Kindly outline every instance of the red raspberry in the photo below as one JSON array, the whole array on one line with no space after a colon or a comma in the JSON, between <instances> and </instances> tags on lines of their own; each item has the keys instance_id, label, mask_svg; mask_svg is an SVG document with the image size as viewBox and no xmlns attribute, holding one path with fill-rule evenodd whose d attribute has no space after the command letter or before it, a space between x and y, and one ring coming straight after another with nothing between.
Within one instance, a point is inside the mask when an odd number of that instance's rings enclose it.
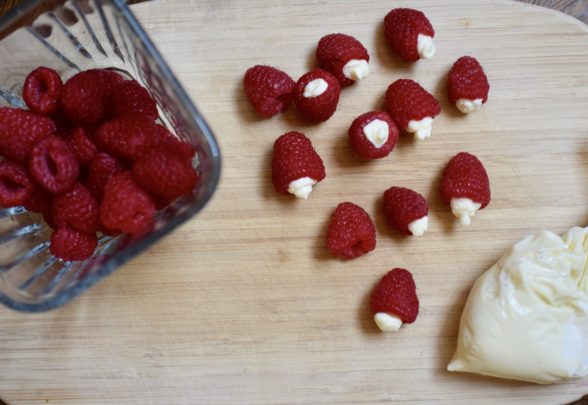
<instances>
[{"instance_id":1,"label":"red raspberry","mask_svg":"<svg viewBox=\"0 0 588 405\"><path fill-rule=\"evenodd\" d=\"M95 70L90 70L78 73L69 79L64 85L61 94L60 101L61 109L66 118L78 125L95 125L103 118L105 111L107 94L107 90L103 76Z\"/></svg>"},{"instance_id":2,"label":"red raspberry","mask_svg":"<svg viewBox=\"0 0 588 405\"><path fill-rule=\"evenodd\" d=\"M390 11L384 19L385 37L388 43L401 59L407 62L414 62L421 58L418 48L418 35L434 38L435 34L434 29L424 13L420 11L406 8L398 8ZM421 53L423 57L431 58L434 53L434 45L432 49L428 49Z\"/></svg>"},{"instance_id":3,"label":"red raspberry","mask_svg":"<svg viewBox=\"0 0 588 405\"><path fill-rule=\"evenodd\" d=\"M58 73L52 69L45 67L39 67L31 72L25 80L23 88L23 98L26 104L31 111L40 114L53 114L57 109L63 83Z\"/></svg>"},{"instance_id":4,"label":"red raspberry","mask_svg":"<svg viewBox=\"0 0 588 405\"><path fill-rule=\"evenodd\" d=\"M334 256L344 259L352 259L363 255L375 249L376 243L376 230L373 222L367 212L357 205L350 202L345 202L339 204L332 215L328 230L327 241L327 250Z\"/></svg>"},{"instance_id":5,"label":"red raspberry","mask_svg":"<svg viewBox=\"0 0 588 405\"><path fill-rule=\"evenodd\" d=\"M116 86L125 81L125 80L120 74L113 70L103 69L93 69L89 71L100 75L104 83L106 95L109 96L112 92Z\"/></svg>"},{"instance_id":6,"label":"red raspberry","mask_svg":"<svg viewBox=\"0 0 588 405\"><path fill-rule=\"evenodd\" d=\"M102 198L104 188L109 179L115 174L123 170L121 165L117 159L103 152L99 152L89 164L85 183L88 189L97 200Z\"/></svg>"},{"instance_id":7,"label":"red raspberry","mask_svg":"<svg viewBox=\"0 0 588 405\"><path fill-rule=\"evenodd\" d=\"M107 152L117 157L128 159L134 161L144 156L152 147L154 134L157 130L156 124L151 119L141 115L127 115L107 122L98 129L95 134L95 141L97 146Z\"/></svg>"},{"instance_id":8,"label":"red raspberry","mask_svg":"<svg viewBox=\"0 0 588 405\"><path fill-rule=\"evenodd\" d=\"M52 195L36 182L33 179L33 189L30 197L26 201L23 205L29 211L43 214L50 211L51 207Z\"/></svg>"},{"instance_id":9,"label":"red raspberry","mask_svg":"<svg viewBox=\"0 0 588 405\"><path fill-rule=\"evenodd\" d=\"M386 93L386 108L388 112L397 124L400 129L410 132L414 132L417 138L422 139L430 136L431 127L420 129L409 126L410 121L419 121L428 118L432 119L442 111L436 98L417 83L408 79L399 79L389 86Z\"/></svg>"},{"instance_id":10,"label":"red raspberry","mask_svg":"<svg viewBox=\"0 0 588 405\"><path fill-rule=\"evenodd\" d=\"M389 223L397 230L401 233L407 235L421 236L427 230L427 219L421 220L425 222L422 226L417 226L414 221L420 220L428 216L428 212L429 208L425 199L422 195L410 189L402 187L390 187L384 194L384 212Z\"/></svg>"},{"instance_id":11,"label":"red raspberry","mask_svg":"<svg viewBox=\"0 0 588 405\"><path fill-rule=\"evenodd\" d=\"M303 134L299 132L293 131L284 134L277 139L274 144L272 158L272 180L275 190L281 193L291 193L300 198L307 198L312 189L312 185L321 181L326 177L325 170L322 160L318 154L314 149L310 140ZM301 187L291 186L291 183L306 178L310 178L309 184L297 185Z\"/></svg>"},{"instance_id":12,"label":"red raspberry","mask_svg":"<svg viewBox=\"0 0 588 405\"><path fill-rule=\"evenodd\" d=\"M402 322L410 324L416 320L419 312L419 301L416 292L416 285L412 275L408 270L401 268L395 268L387 273L378 283L372 291L370 298L370 310L375 315L375 319L379 326L383 331L398 330ZM380 323L377 314L387 314L402 319L397 325L387 325Z\"/></svg>"},{"instance_id":13,"label":"red raspberry","mask_svg":"<svg viewBox=\"0 0 588 405\"><path fill-rule=\"evenodd\" d=\"M67 226L61 226L52 233L50 247L51 252L59 259L67 261L76 261L88 259L92 256L97 246L97 238L95 234L83 233Z\"/></svg>"},{"instance_id":14,"label":"red raspberry","mask_svg":"<svg viewBox=\"0 0 588 405\"><path fill-rule=\"evenodd\" d=\"M25 169L21 165L8 161L4 160L0 162L0 205L7 208L10 207L23 205L32 194L34 187L34 182Z\"/></svg>"},{"instance_id":15,"label":"red raspberry","mask_svg":"<svg viewBox=\"0 0 588 405\"><path fill-rule=\"evenodd\" d=\"M482 104L486 103L490 87L485 73L479 62L474 57L465 56L458 59L453 65L448 76L448 97L451 103L454 104L464 113L472 112L479 108L481 105L476 106L474 105L470 108L456 102L460 99L469 100L473 102L474 100L481 99Z\"/></svg>"},{"instance_id":16,"label":"red raspberry","mask_svg":"<svg viewBox=\"0 0 588 405\"><path fill-rule=\"evenodd\" d=\"M132 234L139 234L148 228L155 213L155 208L154 203L148 195L132 180L131 173L127 172L121 172L112 176L104 188L104 194L102 202L100 206L100 220L102 225L108 229L117 230Z\"/></svg>"},{"instance_id":17,"label":"red raspberry","mask_svg":"<svg viewBox=\"0 0 588 405\"><path fill-rule=\"evenodd\" d=\"M362 157L368 159L377 159L385 157L391 153L395 146L398 138L398 129L395 123L387 113L382 111L372 111L364 114L354 119L348 131L350 143L354 151ZM366 133L370 136L369 140Z\"/></svg>"},{"instance_id":18,"label":"red raspberry","mask_svg":"<svg viewBox=\"0 0 588 405\"><path fill-rule=\"evenodd\" d=\"M156 103L147 90L136 81L132 80L128 80L121 83L114 88L109 99L111 104L110 106L113 117L117 117L134 114L141 114L149 118L154 120L158 118L158 112Z\"/></svg>"},{"instance_id":19,"label":"red raspberry","mask_svg":"<svg viewBox=\"0 0 588 405\"><path fill-rule=\"evenodd\" d=\"M182 141L177 138L166 128L161 125L157 124L157 129L154 135L152 148L162 148L172 150L176 154L190 160L194 157L195 151L192 145L187 142Z\"/></svg>"},{"instance_id":20,"label":"red raspberry","mask_svg":"<svg viewBox=\"0 0 588 405\"><path fill-rule=\"evenodd\" d=\"M77 179L79 172L79 165L73 153L64 141L57 137L53 136L44 139L37 144L31 152L29 163L30 173L41 186L51 193L58 193L66 191L73 186Z\"/></svg>"},{"instance_id":21,"label":"red raspberry","mask_svg":"<svg viewBox=\"0 0 588 405\"><path fill-rule=\"evenodd\" d=\"M244 89L249 99L255 110L260 117L267 118L274 116L283 110L291 101L295 83L285 72L269 66L257 65L246 71L243 80Z\"/></svg>"},{"instance_id":22,"label":"red raspberry","mask_svg":"<svg viewBox=\"0 0 588 405\"><path fill-rule=\"evenodd\" d=\"M369 72L369 55L366 49L358 40L351 36L344 34L330 34L323 37L319 42L316 51L316 57L320 67L334 75L338 80L342 88L343 87L349 86L356 82L366 77ZM354 66L349 66L345 69L346 64L351 61ZM368 69L364 71L362 67Z\"/></svg>"},{"instance_id":23,"label":"red raspberry","mask_svg":"<svg viewBox=\"0 0 588 405\"><path fill-rule=\"evenodd\" d=\"M304 117L311 121L319 122L328 120L336 111L341 88L339 82L335 76L321 69L314 69L301 77L296 84L294 92L294 100L297 107ZM312 82L314 84L308 85Z\"/></svg>"},{"instance_id":24,"label":"red raspberry","mask_svg":"<svg viewBox=\"0 0 588 405\"><path fill-rule=\"evenodd\" d=\"M160 150L155 148L143 158L134 163L132 171L133 179L137 184L157 198L167 204L179 197L189 193L196 187L198 177L190 161L166 149Z\"/></svg>"},{"instance_id":25,"label":"red raspberry","mask_svg":"<svg viewBox=\"0 0 588 405\"><path fill-rule=\"evenodd\" d=\"M92 141L88 136L85 131L83 127L78 127L69 134L66 139L66 142L71 149L74 154L80 165L84 166L88 164L93 159L97 152L97 148Z\"/></svg>"},{"instance_id":26,"label":"red raspberry","mask_svg":"<svg viewBox=\"0 0 588 405\"><path fill-rule=\"evenodd\" d=\"M0 154L6 158L19 163L25 163L29 156L31 150L38 141L46 137L55 133L56 127L54 122L50 118L23 110L4 107L0 107Z\"/></svg>"},{"instance_id":27,"label":"red raspberry","mask_svg":"<svg viewBox=\"0 0 588 405\"><path fill-rule=\"evenodd\" d=\"M87 188L78 182L68 191L55 196L52 202L52 215L54 220L58 226L67 225L81 232L88 233L93 233L99 230L98 203Z\"/></svg>"},{"instance_id":28,"label":"red raspberry","mask_svg":"<svg viewBox=\"0 0 588 405\"><path fill-rule=\"evenodd\" d=\"M451 206L454 213L464 225L468 225L476 212L479 209L483 209L488 205L491 199L491 194L489 180L487 173L483 165L477 157L466 152L460 152L451 159L443 171L441 183L441 197L443 202ZM467 210L461 209L453 206L452 199L469 199L474 203L481 204L478 209Z\"/></svg>"}]
</instances>

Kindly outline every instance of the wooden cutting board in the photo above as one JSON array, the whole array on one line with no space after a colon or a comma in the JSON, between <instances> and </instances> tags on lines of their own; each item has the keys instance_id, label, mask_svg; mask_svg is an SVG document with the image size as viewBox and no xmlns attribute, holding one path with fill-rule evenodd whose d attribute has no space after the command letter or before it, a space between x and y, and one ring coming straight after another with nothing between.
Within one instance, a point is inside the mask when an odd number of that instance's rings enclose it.
<instances>
[{"instance_id":1,"label":"wooden cutting board","mask_svg":"<svg viewBox=\"0 0 588 405\"><path fill-rule=\"evenodd\" d=\"M508 247L532 231L544 228L560 232L588 221L588 28L570 17L544 9L507 1L439 0L400 2L379 0L359 1L204 1L198 2L167 0L132 7L205 116L221 143L224 167L220 188L205 211L96 287L64 307L45 314L27 315L0 308L0 395L10 403L113 403L254 404L499 403L557 404L572 400L588 392L588 379L552 386L541 386L444 371L455 349L459 317L472 282ZM242 90L241 75L252 64L274 64L296 78L314 65L313 50L320 36L341 31L359 38L370 51L372 73L365 81L343 91L338 111L326 124L310 125L301 120L293 107L269 121L256 118ZM435 121L433 138L417 143L405 135L389 158L368 163L353 156L345 133L355 115L381 107L386 86L398 78L414 78L441 100L443 113ZM306 202L274 193L270 179L271 146L277 137L288 130L301 130L311 138L327 167L327 177ZM456 224L450 212L440 202L437 191L440 171L450 157L462 149L480 156L491 177L493 201L467 229ZM419 319L396 334L379 334L366 307L371 286L392 267L406 267L414 273L422 306ZM391 53L382 39L382 20L388 9L406 5L426 11L436 30L437 54L433 60L404 65ZM367 256L347 262L332 259L324 249L327 221L336 204L350 200L364 207L376 221L379 246ZM445 101L445 76L459 55L475 55L486 69L492 87L489 102L479 113L464 117ZM408 186L427 196L430 206L430 231L422 238L403 238L386 225L380 208L382 191L393 185Z\"/></svg>"}]
</instances>

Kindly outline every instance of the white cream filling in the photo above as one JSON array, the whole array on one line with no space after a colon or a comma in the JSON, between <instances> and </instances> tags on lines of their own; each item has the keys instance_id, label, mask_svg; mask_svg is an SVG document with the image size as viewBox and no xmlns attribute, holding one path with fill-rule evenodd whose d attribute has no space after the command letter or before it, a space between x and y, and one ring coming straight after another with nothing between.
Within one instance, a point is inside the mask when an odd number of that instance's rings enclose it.
<instances>
[{"instance_id":1,"label":"white cream filling","mask_svg":"<svg viewBox=\"0 0 588 405\"><path fill-rule=\"evenodd\" d=\"M498 377L516 379L545 384L580 378L588 375L588 267L588 228L574 227L561 237L549 231L540 231L520 241L511 248L488 270L477 279L470 292L461 317L456 353L447 368L451 371L471 372Z\"/></svg>"},{"instance_id":2,"label":"white cream filling","mask_svg":"<svg viewBox=\"0 0 588 405\"><path fill-rule=\"evenodd\" d=\"M476 212L480 209L481 205L480 203L477 203L468 198L452 198L450 202L450 206L453 214L458 217L462 225L471 225L471 219L475 216Z\"/></svg>"},{"instance_id":3,"label":"white cream filling","mask_svg":"<svg viewBox=\"0 0 588 405\"><path fill-rule=\"evenodd\" d=\"M304 88L303 97L308 98L316 97L322 95L326 91L328 87L328 83L322 78L318 78L309 82Z\"/></svg>"},{"instance_id":4,"label":"white cream filling","mask_svg":"<svg viewBox=\"0 0 588 405\"><path fill-rule=\"evenodd\" d=\"M421 236L427 231L428 227L428 216L425 216L421 218L413 221L408 224L408 228L410 232L411 232L413 236Z\"/></svg>"},{"instance_id":5,"label":"white cream filling","mask_svg":"<svg viewBox=\"0 0 588 405\"><path fill-rule=\"evenodd\" d=\"M363 134L374 147L379 149L387 142L389 135L389 128L388 124L384 121L379 119L375 119L363 127Z\"/></svg>"},{"instance_id":6,"label":"white cream filling","mask_svg":"<svg viewBox=\"0 0 588 405\"><path fill-rule=\"evenodd\" d=\"M383 312L379 312L374 315L374 320L379 329L383 331L398 331L403 323L401 319L395 315L390 313Z\"/></svg>"},{"instance_id":7,"label":"white cream filling","mask_svg":"<svg viewBox=\"0 0 588 405\"><path fill-rule=\"evenodd\" d=\"M310 177L304 177L293 181L290 183L288 188L288 192L294 195L298 198L307 199L311 193L313 189L312 187L318 182Z\"/></svg>"},{"instance_id":8,"label":"white cream filling","mask_svg":"<svg viewBox=\"0 0 588 405\"><path fill-rule=\"evenodd\" d=\"M456 102L456 106L461 112L465 114L469 113L474 112L480 109L483 103L483 99L480 98L472 100L468 99L465 99L461 98L463 99L458 99Z\"/></svg>"},{"instance_id":9,"label":"white cream filling","mask_svg":"<svg viewBox=\"0 0 588 405\"><path fill-rule=\"evenodd\" d=\"M365 78L369 75L369 65L367 60L351 59L344 65L342 71L344 76L350 80L359 81Z\"/></svg>"},{"instance_id":10,"label":"white cream filling","mask_svg":"<svg viewBox=\"0 0 588 405\"><path fill-rule=\"evenodd\" d=\"M420 140L426 139L431 136L433 119L432 117L426 117L422 119L417 121L413 120L409 121L408 126L406 130L411 133L414 133L416 138Z\"/></svg>"},{"instance_id":11,"label":"white cream filling","mask_svg":"<svg viewBox=\"0 0 588 405\"><path fill-rule=\"evenodd\" d=\"M417 51L420 57L428 60L432 59L436 52L436 48L432 37L421 34L418 34L417 41Z\"/></svg>"}]
</instances>

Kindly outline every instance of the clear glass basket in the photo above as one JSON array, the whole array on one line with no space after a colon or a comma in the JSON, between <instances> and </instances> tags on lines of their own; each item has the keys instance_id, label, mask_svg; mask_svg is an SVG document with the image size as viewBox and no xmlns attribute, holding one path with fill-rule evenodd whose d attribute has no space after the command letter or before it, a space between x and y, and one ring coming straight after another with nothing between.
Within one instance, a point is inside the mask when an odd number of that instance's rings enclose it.
<instances>
[{"instance_id":1,"label":"clear glass basket","mask_svg":"<svg viewBox=\"0 0 588 405\"><path fill-rule=\"evenodd\" d=\"M14 309L29 312L45 311L62 305L120 267L124 263L139 253L200 211L210 199L217 185L220 174L220 155L217 143L206 123L164 60L129 9L122 0L71 0L63 2L24 1L17 8L0 20L0 34L5 36L0 42L0 106L25 107L20 95L25 76L37 66L47 66L59 72L64 80L82 70L94 68L112 68L138 81L148 88L158 105L161 123L171 129L179 138L192 144L197 152L193 163L199 174L199 184L192 194L181 198L157 214L151 232L136 239L124 234L115 238L100 236L99 246L92 258L82 262L67 262L56 259L49 250L50 229L38 214L30 213L21 207L5 209L0 207L0 302Z\"/></svg>"}]
</instances>

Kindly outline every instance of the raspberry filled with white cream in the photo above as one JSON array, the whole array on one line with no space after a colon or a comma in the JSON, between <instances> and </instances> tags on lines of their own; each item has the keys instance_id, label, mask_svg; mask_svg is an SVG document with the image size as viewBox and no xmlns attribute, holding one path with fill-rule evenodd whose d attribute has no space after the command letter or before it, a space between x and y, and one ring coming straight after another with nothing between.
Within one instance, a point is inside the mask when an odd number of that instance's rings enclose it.
<instances>
[{"instance_id":1,"label":"raspberry filled with white cream","mask_svg":"<svg viewBox=\"0 0 588 405\"><path fill-rule=\"evenodd\" d=\"M431 136L432 130L433 120L441 111L440 105L436 98L417 83L408 79L399 79L389 86L386 93L386 110L402 130L414 134L415 138L422 140Z\"/></svg>"},{"instance_id":2,"label":"raspberry filled with white cream","mask_svg":"<svg viewBox=\"0 0 588 405\"><path fill-rule=\"evenodd\" d=\"M334 75L337 79L342 87L350 86L357 81L364 80L369 74L369 55L365 47L355 38L345 34L337 33L324 36L318 43L316 51L316 57L320 67Z\"/></svg>"},{"instance_id":3,"label":"raspberry filled with white cream","mask_svg":"<svg viewBox=\"0 0 588 405\"><path fill-rule=\"evenodd\" d=\"M404 235L421 236L428 230L428 214L429 208L425 198L420 194L413 190L403 187L392 187L385 191L383 201L384 213L389 224Z\"/></svg>"},{"instance_id":4,"label":"raspberry filled with white cream","mask_svg":"<svg viewBox=\"0 0 588 405\"><path fill-rule=\"evenodd\" d=\"M419 312L419 302L416 291L416 285L412 275L408 270L401 268L395 268L384 275L374 288L370 296L370 309L374 316L374 320L379 329L385 332L393 331L398 332L404 323L409 324L415 321Z\"/></svg>"},{"instance_id":5,"label":"raspberry filled with white cream","mask_svg":"<svg viewBox=\"0 0 588 405\"><path fill-rule=\"evenodd\" d=\"M450 71L448 77L448 97L451 103L455 105L462 113L467 114L479 110L482 106L487 101L490 87L487 77L480 63L473 57L465 56L460 58L455 62Z\"/></svg>"},{"instance_id":6,"label":"raspberry filled with white cream","mask_svg":"<svg viewBox=\"0 0 588 405\"><path fill-rule=\"evenodd\" d=\"M294 101L298 109L303 116L310 121L317 122L327 121L333 115L337 108L341 87L338 81L333 75L326 71L321 69L315 69L301 76L296 85L294 91Z\"/></svg>"},{"instance_id":7,"label":"raspberry filled with white cream","mask_svg":"<svg viewBox=\"0 0 588 405\"><path fill-rule=\"evenodd\" d=\"M395 53L403 60L407 62L414 62L420 59L431 59L434 55L436 49L433 40L435 32L429 20L422 11L406 8L398 8L392 10L385 16L384 23L384 32L386 40Z\"/></svg>"},{"instance_id":8,"label":"raspberry filled with white cream","mask_svg":"<svg viewBox=\"0 0 588 405\"><path fill-rule=\"evenodd\" d=\"M394 121L389 114L383 111L372 111L355 118L350 127L348 133L351 146L356 153L362 157L368 159L377 159L385 157L389 155L395 147L398 137L398 129Z\"/></svg>"},{"instance_id":9,"label":"raspberry filled with white cream","mask_svg":"<svg viewBox=\"0 0 588 405\"><path fill-rule=\"evenodd\" d=\"M443 202L451 207L452 212L460 221L461 225L469 225L472 219L478 211L486 207L489 203L491 199L491 195L489 178L483 165L477 157L467 152L460 152L449 161L442 174L441 185L441 197Z\"/></svg>"},{"instance_id":10,"label":"raspberry filled with white cream","mask_svg":"<svg viewBox=\"0 0 588 405\"><path fill-rule=\"evenodd\" d=\"M277 192L290 194L302 199L307 199L313 190L313 188L316 184L324 179L326 175L324 165L321 158L315 150L311 142L303 133L293 131L284 134L278 138L274 144L272 156L272 182Z\"/></svg>"}]
</instances>

